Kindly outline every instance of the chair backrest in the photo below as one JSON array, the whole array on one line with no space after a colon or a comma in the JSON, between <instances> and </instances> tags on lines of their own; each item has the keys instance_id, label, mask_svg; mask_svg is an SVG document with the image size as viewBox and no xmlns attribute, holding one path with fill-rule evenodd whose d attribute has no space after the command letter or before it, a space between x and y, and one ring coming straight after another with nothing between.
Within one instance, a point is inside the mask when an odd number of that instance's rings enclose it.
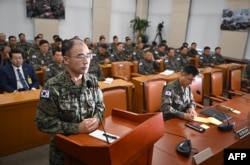
<instances>
[{"instance_id":1,"label":"chair backrest","mask_svg":"<svg viewBox=\"0 0 250 165\"><path fill-rule=\"evenodd\" d=\"M125 61L121 61L117 62L112 62L111 65L111 73L114 78L116 76L123 77L121 78L127 81L130 81L131 77L131 67L130 69L131 62Z\"/></svg>"},{"instance_id":2,"label":"chair backrest","mask_svg":"<svg viewBox=\"0 0 250 165\"><path fill-rule=\"evenodd\" d=\"M200 75L195 77L195 81L193 81L191 85L190 85L193 96L196 103L204 104L203 103L203 76Z\"/></svg>"},{"instance_id":3,"label":"chair backrest","mask_svg":"<svg viewBox=\"0 0 250 165\"><path fill-rule=\"evenodd\" d=\"M162 100L162 92L163 88L166 84L167 83L165 79L161 78L157 78L159 79L152 79L147 81L143 83L144 92L143 97L144 97L143 102L144 100L143 111L145 113L150 113L158 111L160 111L161 104Z\"/></svg>"},{"instance_id":4,"label":"chair backrest","mask_svg":"<svg viewBox=\"0 0 250 165\"><path fill-rule=\"evenodd\" d=\"M241 91L241 81L242 71L239 67L238 69L231 69L229 72L229 90L237 91Z\"/></svg>"},{"instance_id":5,"label":"chair backrest","mask_svg":"<svg viewBox=\"0 0 250 165\"><path fill-rule=\"evenodd\" d=\"M110 116L113 108L117 108L121 109L128 110L129 106L129 100L128 87L122 86L118 86L114 87L106 88L102 89L103 94L103 98L105 106L105 110L104 117L106 117Z\"/></svg>"},{"instance_id":6,"label":"chair backrest","mask_svg":"<svg viewBox=\"0 0 250 165\"><path fill-rule=\"evenodd\" d=\"M221 71L215 71L217 72L212 72L211 75L211 95L218 96L222 96L223 92L223 72Z\"/></svg>"},{"instance_id":7,"label":"chair backrest","mask_svg":"<svg viewBox=\"0 0 250 165\"><path fill-rule=\"evenodd\" d=\"M138 61L133 61L133 73L139 73L139 72L138 69L139 71L138 65Z\"/></svg>"}]
</instances>

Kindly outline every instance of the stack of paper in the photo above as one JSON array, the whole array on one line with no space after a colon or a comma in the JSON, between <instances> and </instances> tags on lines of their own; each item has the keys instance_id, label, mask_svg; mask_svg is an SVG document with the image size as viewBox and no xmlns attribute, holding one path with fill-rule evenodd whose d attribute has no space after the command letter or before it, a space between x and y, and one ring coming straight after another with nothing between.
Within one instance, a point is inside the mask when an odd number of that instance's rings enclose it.
<instances>
[{"instance_id":1,"label":"stack of paper","mask_svg":"<svg viewBox=\"0 0 250 165\"><path fill-rule=\"evenodd\" d=\"M174 73L174 71L172 70L166 70L160 73L162 75L170 75Z\"/></svg>"},{"instance_id":2,"label":"stack of paper","mask_svg":"<svg viewBox=\"0 0 250 165\"><path fill-rule=\"evenodd\" d=\"M104 82L105 83L111 84L112 83L114 79L112 78L106 78Z\"/></svg>"}]
</instances>

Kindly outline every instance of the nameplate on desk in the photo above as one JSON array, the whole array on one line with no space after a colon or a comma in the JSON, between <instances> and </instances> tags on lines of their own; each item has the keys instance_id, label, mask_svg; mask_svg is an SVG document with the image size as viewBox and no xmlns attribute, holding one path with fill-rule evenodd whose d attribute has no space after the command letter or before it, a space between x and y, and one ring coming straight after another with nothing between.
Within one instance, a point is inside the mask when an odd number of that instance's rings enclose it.
<instances>
[{"instance_id":1,"label":"nameplate on desk","mask_svg":"<svg viewBox=\"0 0 250 165\"><path fill-rule=\"evenodd\" d=\"M249 128L247 127L245 127L237 131L236 132L236 136L241 139L242 138L248 135L249 133Z\"/></svg>"},{"instance_id":2,"label":"nameplate on desk","mask_svg":"<svg viewBox=\"0 0 250 165\"><path fill-rule=\"evenodd\" d=\"M209 148L207 148L202 151L198 153L193 156L193 162L197 165L201 163L213 155L211 148L207 147Z\"/></svg>"}]
</instances>

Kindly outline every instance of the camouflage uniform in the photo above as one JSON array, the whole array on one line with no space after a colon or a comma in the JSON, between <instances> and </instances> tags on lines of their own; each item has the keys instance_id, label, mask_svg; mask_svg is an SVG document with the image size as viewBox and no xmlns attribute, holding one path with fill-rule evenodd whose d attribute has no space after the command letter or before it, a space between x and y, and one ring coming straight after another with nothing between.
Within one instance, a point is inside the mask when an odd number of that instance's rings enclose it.
<instances>
[{"instance_id":1,"label":"camouflage uniform","mask_svg":"<svg viewBox=\"0 0 250 165\"><path fill-rule=\"evenodd\" d=\"M164 120L165 120L176 117L180 118L184 118L184 113L190 108L195 108L195 105L192 92L190 87L182 88L179 79L175 80L176 81L171 82L164 87L162 93L162 101L161 110L163 113Z\"/></svg>"},{"instance_id":2,"label":"camouflage uniform","mask_svg":"<svg viewBox=\"0 0 250 165\"><path fill-rule=\"evenodd\" d=\"M196 57L194 56L198 55L198 53L196 49L190 49L187 54L187 56L192 57Z\"/></svg>"},{"instance_id":3,"label":"camouflage uniform","mask_svg":"<svg viewBox=\"0 0 250 165\"><path fill-rule=\"evenodd\" d=\"M37 54L32 55L32 57L30 62L33 66L35 70L40 70L43 66L47 66L52 63L53 63L52 56L50 52L47 52L46 55L41 54L41 52L40 52Z\"/></svg>"},{"instance_id":4,"label":"camouflage uniform","mask_svg":"<svg viewBox=\"0 0 250 165\"><path fill-rule=\"evenodd\" d=\"M29 51L32 46L32 44L28 42L18 42L17 45L17 47L22 48L28 56L29 52Z\"/></svg>"},{"instance_id":5,"label":"camouflage uniform","mask_svg":"<svg viewBox=\"0 0 250 165\"><path fill-rule=\"evenodd\" d=\"M164 61L164 66L165 70L173 70L175 72L180 72L181 70L181 58L179 57L172 57L168 56Z\"/></svg>"},{"instance_id":6,"label":"camouflage uniform","mask_svg":"<svg viewBox=\"0 0 250 165\"><path fill-rule=\"evenodd\" d=\"M137 50L133 52L133 60L135 61L139 61L143 59L144 59L144 51L142 50Z\"/></svg>"},{"instance_id":7,"label":"camouflage uniform","mask_svg":"<svg viewBox=\"0 0 250 165\"><path fill-rule=\"evenodd\" d=\"M39 54L40 50L40 48L34 45L35 46L33 46L29 49L28 56L29 54L28 59L30 62L31 60L33 55L38 54Z\"/></svg>"},{"instance_id":8,"label":"camouflage uniform","mask_svg":"<svg viewBox=\"0 0 250 165\"><path fill-rule=\"evenodd\" d=\"M53 78L49 79L45 84L41 91L40 98L37 109L36 120L35 120L38 128L40 131L51 134L50 149L50 164L63 165L64 156L61 150L54 146L53 142L54 140L54 136L58 133L67 134L77 134L78 132L79 123L84 119L93 117L98 119L102 118L104 112L105 106L103 102L103 96L96 79L93 75L88 74L84 74L82 81L83 81L82 85L76 85L71 78L68 72L64 71ZM88 89L86 83L88 79L93 83L92 92Z\"/></svg>"},{"instance_id":9,"label":"camouflage uniform","mask_svg":"<svg viewBox=\"0 0 250 165\"><path fill-rule=\"evenodd\" d=\"M221 54L215 54L211 56L211 63L217 65L226 63L226 61Z\"/></svg>"},{"instance_id":10,"label":"camouflage uniform","mask_svg":"<svg viewBox=\"0 0 250 165\"><path fill-rule=\"evenodd\" d=\"M144 59L142 60L138 63L139 71L139 73L145 75L155 74L156 73L155 69L159 69L159 64L155 61L148 61Z\"/></svg>"},{"instance_id":11,"label":"camouflage uniform","mask_svg":"<svg viewBox=\"0 0 250 165\"><path fill-rule=\"evenodd\" d=\"M111 58L110 58L112 62L119 61L126 61L126 55L124 51L123 51L119 53L117 52L113 54L111 54Z\"/></svg>"},{"instance_id":12,"label":"camouflage uniform","mask_svg":"<svg viewBox=\"0 0 250 165\"><path fill-rule=\"evenodd\" d=\"M60 67L55 63L51 63L51 65L50 63L46 69L45 79L46 81L51 78L64 71L65 69L64 63L63 65L62 63L62 67Z\"/></svg>"},{"instance_id":13,"label":"camouflage uniform","mask_svg":"<svg viewBox=\"0 0 250 165\"><path fill-rule=\"evenodd\" d=\"M100 64L104 64L105 59L110 59L110 54L107 52L104 53L106 54L100 54L97 52L96 56Z\"/></svg>"},{"instance_id":14,"label":"camouflage uniform","mask_svg":"<svg viewBox=\"0 0 250 165\"><path fill-rule=\"evenodd\" d=\"M132 44L130 45L124 44L124 51L129 53L132 54L134 50L134 48Z\"/></svg>"},{"instance_id":15,"label":"camouflage uniform","mask_svg":"<svg viewBox=\"0 0 250 165\"><path fill-rule=\"evenodd\" d=\"M179 56L181 60L181 67L182 69L186 66L190 64L189 57L186 55L180 54Z\"/></svg>"},{"instance_id":16,"label":"camouflage uniform","mask_svg":"<svg viewBox=\"0 0 250 165\"><path fill-rule=\"evenodd\" d=\"M4 46L8 46L8 43L6 42L0 42L0 52Z\"/></svg>"},{"instance_id":17,"label":"camouflage uniform","mask_svg":"<svg viewBox=\"0 0 250 165\"><path fill-rule=\"evenodd\" d=\"M103 72L98 62L98 59L95 57L93 57L90 63L88 73L92 74L93 75L97 78L98 81L103 81L104 79L104 77Z\"/></svg>"},{"instance_id":18,"label":"camouflage uniform","mask_svg":"<svg viewBox=\"0 0 250 165\"><path fill-rule=\"evenodd\" d=\"M201 55L200 55L199 59L199 63L200 67L203 67L210 66L210 59L211 59L210 55L207 55L203 54Z\"/></svg>"}]
</instances>

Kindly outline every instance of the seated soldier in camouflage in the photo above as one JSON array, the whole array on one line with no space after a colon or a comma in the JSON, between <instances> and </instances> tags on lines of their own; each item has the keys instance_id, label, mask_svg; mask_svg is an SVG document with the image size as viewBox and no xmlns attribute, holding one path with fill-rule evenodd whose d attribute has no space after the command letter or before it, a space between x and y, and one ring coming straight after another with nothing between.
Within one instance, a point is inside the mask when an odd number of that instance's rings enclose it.
<instances>
[{"instance_id":1,"label":"seated soldier in camouflage","mask_svg":"<svg viewBox=\"0 0 250 165\"><path fill-rule=\"evenodd\" d=\"M65 65L64 67L62 52L61 48L55 48L57 49L53 50L53 63L49 64L47 68L46 67L45 80L46 81L51 78L64 71L65 69Z\"/></svg>"},{"instance_id":2,"label":"seated soldier in camouflage","mask_svg":"<svg viewBox=\"0 0 250 165\"><path fill-rule=\"evenodd\" d=\"M104 112L105 106L103 100L103 96L98 84L96 77L87 73L92 56L89 52L87 45L82 41L78 39L71 39L63 42L62 49L62 53L64 57L64 63L67 70L48 80L41 91L40 98L37 109L36 122L38 129L43 132L51 134L50 151L49 162L50 160L50 165L64 165L64 155L62 151L54 145L53 141L55 134L59 133L68 134L88 133L93 131L98 127Z\"/></svg>"},{"instance_id":3,"label":"seated soldier in camouflage","mask_svg":"<svg viewBox=\"0 0 250 165\"><path fill-rule=\"evenodd\" d=\"M156 69L159 69L160 66L159 65L154 59L153 57L153 53L149 50L148 50L144 52L144 59L140 60L138 64L139 73L144 75L157 74Z\"/></svg>"},{"instance_id":4,"label":"seated soldier in camouflage","mask_svg":"<svg viewBox=\"0 0 250 165\"><path fill-rule=\"evenodd\" d=\"M173 70L175 72L180 72L182 68L181 67L181 58L177 55L175 55L175 49L171 47L168 50L168 54L166 59L164 61L164 69L167 70Z\"/></svg>"},{"instance_id":5,"label":"seated soldier in camouflage","mask_svg":"<svg viewBox=\"0 0 250 165\"><path fill-rule=\"evenodd\" d=\"M172 82L171 82L164 87L162 93L162 101L161 110L163 113L164 120L167 120L173 118L179 118L187 120L192 121L195 116L197 116L197 114L195 110L195 105L193 97L190 86L189 86L192 82L193 81L195 76L198 75L198 69L191 65L187 65L189 66L185 66L182 72L180 77L176 80Z\"/></svg>"}]
</instances>

